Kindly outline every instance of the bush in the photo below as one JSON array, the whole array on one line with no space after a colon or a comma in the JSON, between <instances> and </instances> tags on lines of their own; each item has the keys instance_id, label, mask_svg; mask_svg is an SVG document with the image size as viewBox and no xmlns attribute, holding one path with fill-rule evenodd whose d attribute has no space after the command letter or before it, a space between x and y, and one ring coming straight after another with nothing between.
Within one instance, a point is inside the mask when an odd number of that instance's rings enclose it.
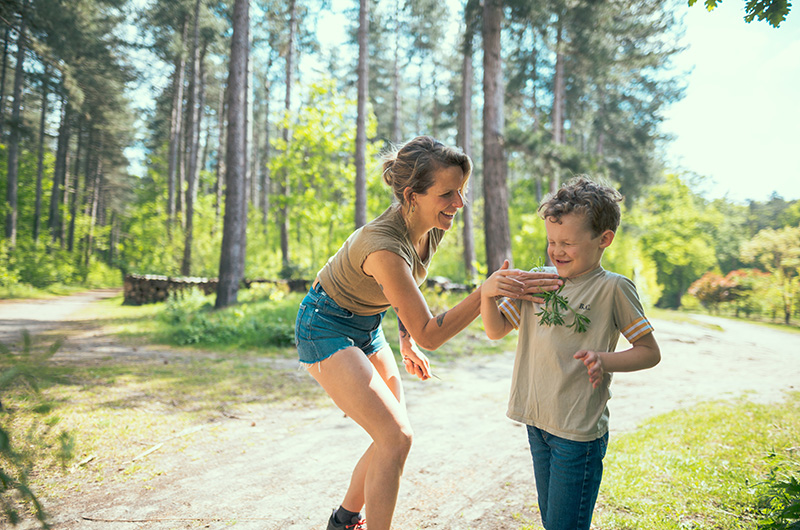
<instances>
[{"instance_id":1,"label":"bush","mask_svg":"<svg viewBox=\"0 0 800 530\"><path fill-rule=\"evenodd\" d=\"M20 522L20 502L29 503L36 518L43 528L49 528L43 507L27 483L27 478L36 461L46 457L45 452L55 452L55 456L63 466L72 458L73 438L69 432L61 431L56 434L52 431L57 421L49 421L41 428L35 424L28 428L23 443L14 444L11 419L13 412L0 404L0 417L3 421L0 427L0 505L7 520L14 526ZM60 346L59 340L44 351L36 351L33 347L33 342L28 332L23 332L23 348L18 354L13 353L0 343L0 391L4 397L8 394L9 389L17 388L24 392L38 393L40 382L52 379L46 364L47 360L54 355ZM49 410L48 405L34 405L34 410Z\"/></svg>"},{"instance_id":2,"label":"bush","mask_svg":"<svg viewBox=\"0 0 800 530\"><path fill-rule=\"evenodd\" d=\"M299 299L297 294L288 295L279 288L260 290L265 298L243 302L238 305L218 310L214 309L210 298L195 290L172 296L165 306L160 319L169 326L168 336L171 342L180 345L219 346L231 346L243 348L286 347L294 344L294 325Z\"/></svg>"},{"instance_id":3,"label":"bush","mask_svg":"<svg viewBox=\"0 0 800 530\"><path fill-rule=\"evenodd\" d=\"M770 490L759 500L759 509L762 519L759 524L759 530L800 530L800 481L797 474L789 473L780 473L779 469L785 465L774 466L767 481ZM791 462L789 465L798 471L794 473L800 474L800 462ZM769 459L775 459L777 455L771 454Z\"/></svg>"}]
</instances>

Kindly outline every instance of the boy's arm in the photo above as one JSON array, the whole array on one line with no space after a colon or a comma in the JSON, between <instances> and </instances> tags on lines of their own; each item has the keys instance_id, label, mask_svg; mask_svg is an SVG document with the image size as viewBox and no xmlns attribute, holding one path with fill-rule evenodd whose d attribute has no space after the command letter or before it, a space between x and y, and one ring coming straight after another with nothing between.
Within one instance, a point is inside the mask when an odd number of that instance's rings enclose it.
<instances>
[{"instance_id":1,"label":"boy's arm","mask_svg":"<svg viewBox=\"0 0 800 530\"><path fill-rule=\"evenodd\" d=\"M501 312L494 296L481 295L481 316L487 337L493 340L497 340L507 335L514 327Z\"/></svg>"},{"instance_id":2,"label":"boy's arm","mask_svg":"<svg viewBox=\"0 0 800 530\"><path fill-rule=\"evenodd\" d=\"M629 349L616 352L597 352L586 350L581 350L574 355L575 359L582 360L587 368L591 384L595 388L599 385L605 372L611 373L616 372L631 372L650 368L658 364L661 358L659 347L652 333L648 333L636 340Z\"/></svg>"},{"instance_id":3,"label":"boy's arm","mask_svg":"<svg viewBox=\"0 0 800 530\"><path fill-rule=\"evenodd\" d=\"M513 271L509 271L509 261L505 260L501 268L494 272L482 285L480 311L487 337L493 340L497 340L508 334L514 327L505 317L500 310L496 300L501 297L510 295L513 289L519 290L519 282L511 275Z\"/></svg>"}]
</instances>

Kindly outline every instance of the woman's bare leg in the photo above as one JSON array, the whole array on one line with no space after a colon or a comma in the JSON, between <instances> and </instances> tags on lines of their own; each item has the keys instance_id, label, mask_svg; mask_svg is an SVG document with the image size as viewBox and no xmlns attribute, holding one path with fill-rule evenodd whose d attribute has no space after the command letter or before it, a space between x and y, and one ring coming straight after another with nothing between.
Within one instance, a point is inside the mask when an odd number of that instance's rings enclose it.
<instances>
[{"instance_id":1,"label":"woman's bare leg","mask_svg":"<svg viewBox=\"0 0 800 530\"><path fill-rule=\"evenodd\" d=\"M365 503L365 483L367 472L372 456L374 444L370 445L354 468L349 486L341 505L346 510L353 512L361 512ZM390 347L388 346L368 358L371 362L405 411L405 400L400 373Z\"/></svg>"},{"instance_id":2,"label":"woman's bare leg","mask_svg":"<svg viewBox=\"0 0 800 530\"><path fill-rule=\"evenodd\" d=\"M396 377L391 375L391 368L386 365L386 355L383 350L374 356L380 358L369 361L360 349L352 347L340 351L322 362L307 368L311 374L326 391L342 411L363 427L372 438L371 457L363 458L359 464L366 468L364 497L370 530L389 530L399 488L399 481L410 448L413 435L405 408L383 377L385 371L393 386L399 383L399 374L395 365Z\"/></svg>"}]
</instances>

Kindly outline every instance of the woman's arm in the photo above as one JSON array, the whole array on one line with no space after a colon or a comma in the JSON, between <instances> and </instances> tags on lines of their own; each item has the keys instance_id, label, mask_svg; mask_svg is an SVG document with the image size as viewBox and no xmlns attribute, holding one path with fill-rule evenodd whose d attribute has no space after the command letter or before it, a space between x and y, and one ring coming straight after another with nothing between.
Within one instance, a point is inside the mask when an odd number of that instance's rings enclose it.
<instances>
[{"instance_id":1,"label":"woman's arm","mask_svg":"<svg viewBox=\"0 0 800 530\"><path fill-rule=\"evenodd\" d=\"M435 350L466 327L478 316L480 309L480 287L451 309L434 317L431 312L420 290L414 280L408 265L398 254L383 250L369 254L363 265L364 271L376 280L391 305L415 342L421 347L428 350Z\"/></svg>"},{"instance_id":2,"label":"woman's arm","mask_svg":"<svg viewBox=\"0 0 800 530\"><path fill-rule=\"evenodd\" d=\"M434 317L431 312L420 290L415 283L408 264L398 255L390 251L380 250L369 255L363 265L364 272L374 278L407 330L419 346L428 350L435 350L470 324L480 314L482 286L475 290L450 310ZM507 269L497 273L503 277L503 290L496 293L498 295L535 301L534 293L555 289L560 282L556 274L531 273L515 270Z\"/></svg>"}]
</instances>

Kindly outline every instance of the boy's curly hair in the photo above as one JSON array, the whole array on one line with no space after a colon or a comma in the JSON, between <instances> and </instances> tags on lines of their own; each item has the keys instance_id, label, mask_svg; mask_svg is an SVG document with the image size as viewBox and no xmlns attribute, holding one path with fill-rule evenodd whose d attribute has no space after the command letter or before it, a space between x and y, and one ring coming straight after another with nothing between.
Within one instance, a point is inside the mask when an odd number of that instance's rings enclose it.
<instances>
[{"instance_id":1,"label":"boy's curly hair","mask_svg":"<svg viewBox=\"0 0 800 530\"><path fill-rule=\"evenodd\" d=\"M620 223L621 211L618 203L623 200L623 196L612 187L599 184L584 176L579 176L571 179L562 186L557 192L546 197L540 206L538 211L542 219L553 219L558 222L561 217L570 213L585 214L589 227L592 231L595 238L607 230L615 232Z\"/></svg>"}]
</instances>

